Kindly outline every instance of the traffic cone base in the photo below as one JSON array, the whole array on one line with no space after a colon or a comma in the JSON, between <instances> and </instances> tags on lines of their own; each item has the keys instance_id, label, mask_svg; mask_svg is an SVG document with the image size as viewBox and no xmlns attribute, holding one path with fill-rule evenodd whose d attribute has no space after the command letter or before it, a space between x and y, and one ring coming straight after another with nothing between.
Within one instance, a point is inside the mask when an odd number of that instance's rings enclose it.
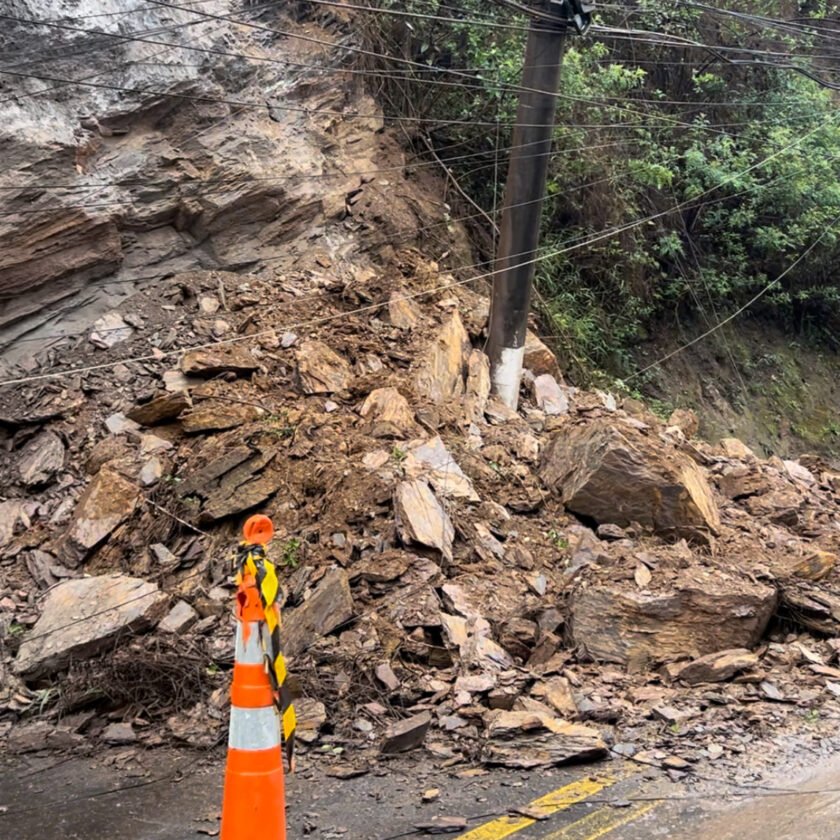
<instances>
[{"instance_id":1,"label":"traffic cone base","mask_svg":"<svg viewBox=\"0 0 840 840\"><path fill-rule=\"evenodd\" d=\"M240 592L233 678L227 764L225 777L220 840L286 840L284 779L280 722L265 664L265 656L261 642L262 622L250 619L255 618L253 584L249 580Z\"/></svg>"}]
</instances>

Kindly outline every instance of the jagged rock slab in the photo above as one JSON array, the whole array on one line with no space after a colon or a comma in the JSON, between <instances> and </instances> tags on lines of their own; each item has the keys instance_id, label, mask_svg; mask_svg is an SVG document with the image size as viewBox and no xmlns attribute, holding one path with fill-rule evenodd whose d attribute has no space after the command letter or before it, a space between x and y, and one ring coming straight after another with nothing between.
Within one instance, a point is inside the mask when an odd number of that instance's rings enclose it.
<instances>
[{"instance_id":1,"label":"jagged rock slab","mask_svg":"<svg viewBox=\"0 0 840 840\"><path fill-rule=\"evenodd\" d=\"M199 615L193 607L185 601L179 600L159 623L157 628L161 632L175 634L184 632L199 620Z\"/></svg>"},{"instance_id":2,"label":"jagged rock slab","mask_svg":"<svg viewBox=\"0 0 840 840\"><path fill-rule=\"evenodd\" d=\"M537 406L544 411L546 415L553 416L569 414L569 400L564 391L551 374L541 374L535 378L533 385L534 397Z\"/></svg>"},{"instance_id":3,"label":"jagged rock slab","mask_svg":"<svg viewBox=\"0 0 840 840\"><path fill-rule=\"evenodd\" d=\"M295 656L305 651L313 642L345 624L353 618L355 611L347 575L343 569L334 569L326 574L318 584L311 596L300 606L283 614L283 650L286 656Z\"/></svg>"},{"instance_id":4,"label":"jagged rock slab","mask_svg":"<svg viewBox=\"0 0 840 840\"><path fill-rule=\"evenodd\" d=\"M806 580L791 577L779 582L781 604L794 620L810 631L833 636L840 636L840 591L837 587L823 583L816 585Z\"/></svg>"},{"instance_id":5,"label":"jagged rock slab","mask_svg":"<svg viewBox=\"0 0 840 840\"><path fill-rule=\"evenodd\" d=\"M71 524L65 536L62 547L63 559L70 565L76 565L91 551L104 541L111 533L133 513L139 498L139 489L115 471L103 467L91 481L77 503Z\"/></svg>"},{"instance_id":6,"label":"jagged rock slab","mask_svg":"<svg viewBox=\"0 0 840 840\"><path fill-rule=\"evenodd\" d=\"M524 769L543 766L552 766L574 761L596 760L607 755L607 747L597 730L583 725L566 723L544 714L530 711L498 711L490 717L487 728L487 740L482 750L483 763Z\"/></svg>"},{"instance_id":7,"label":"jagged rock slab","mask_svg":"<svg viewBox=\"0 0 840 840\"><path fill-rule=\"evenodd\" d=\"M270 468L263 473L240 483L233 479L224 479L219 487L209 495L200 515L200 521L205 524L223 519L238 513L247 511L265 502L283 486L284 481L281 471Z\"/></svg>"},{"instance_id":8,"label":"jagged rock slab","mask_svg":"<svg viewBox=\"0 0 840 840\"><path fill-rule=\"evenodd\" d=\"M245 345L237 344L218 345L218 346L186 352L181 362L181 370L187 376L194 376L206 378L215 376L222 373L232 373L242 376L246 376L259 369L259 364Z\"/></svg>"},{"instance_id":9,"label":"jagged rock slab","mask_svg":"<svg viewBox=\"0 0 840 840\"><path fill-rule=\"evenodd\" d=\"M491 387L489 358L481 350L473 349L468 357L466 388L464 400L464 419L467 424L474 423L482 423L484 419L484 411L490 395Z\"/></svg>"},{"instance_id":10,"label":"jagged rock slab","mask_svg":"<svg viewBox=\"0 0 840 840\"><path fill-rule=\"evenodd\" d=\"M394 500L395 516L398 532L403 543L408 544L414 542L437 549L448 559L452 560L452 547L454 539L454 527L448 515L425 481L420 480L402 481L396 488Z\"/></svg>"},{"instance_id":11,"label":"jagged rock slab","mask_svg":"<svg viewBox=\"0 0 840 840\"><path fill-rule=\"evenodd\" d=\"M296 352L298 373L303 391L307 394L329 394L347 390L352 378L352 371L348 362L324 343L316 340L309 340L302 343Z\"/></svg>"},{"instance_id":12,"label":"jagged rock slab","mask_svg":"<svg viewBox=\"0 0 840 840\"><path fill-rule=\"evenodd\" d=\"M210 399L199 403L181 416L181 421L184 431L190 434L194 434L231 429L260 418L265 412L257 406L233 403Z\"/></svg>"},{"instance_id":13,"label":"jagged rock slab","mask_svg":"<svg viewBox=\"0 0 840 840\"><path fill-rule=\"evenodd\" d=\"M110 312L101 317L92 325L93 329L89 337L92 344L103 349L109 349L117 344L130 338L134 331L130 325L126 323L118 312Z\"/></svg>"},{"instance_id":14,"label":"jagged rock slab","mask_svg":"<svg viewBox=\"0 0 840 840\"><path fill-rule=\"evenodd\" d=\"M13 499L8 501L0 502L0 550L11 542L14 536L14 532L23 512L24 504L22 500Z\"/></svg>"},{"instance_id":15,"label":"jagged rock slab","mask_svg":"<svg viewBox=\"0 0 840 840\"><path fill-rule=\"evenodd\" d=\"M693 685L726 681L742 671L754 669L758 666L759 660L757 655L743 648L722 651L704 656L687 663L675 663L666 667L666 672L670 679Z\"/></svg>"},{"instance_id":16,"label":"jagged rock slab","mask_svg":"<svg viewBox=\"0 0 840 840\"><path fill-rule=\"evenodd\" d=\"M443 404L463 396L465 389L465 373L470 350L469 338L457 310L454 311L426 352L415 375L415 386L418 394L436 404Z\"/></svg>"},{"instance_id":17,"label":"jagged rock slab","mask_svg":"<svg viewBox=\"0 0 840 840\"><path fill-rule=\"evenodd\" d=\"M597 661L615 662L641 669L653 664L698 657L724 650L753 647L760 639L776 607L777 595L775 588L753 581L745 575L704 566L690 568L680 573L672 584L658 592L640 591L632 581L584 580L573 592L570 600L568 623L571 641L581 652Z\"/></svg>"},{"instance_id":18,"label":"jagged rock slab","mask_svg":"<svg viewBox=\"0 0 840 840\"><path fill-rule=\"evenodd\" d=\"M405 475L409 478L423 478L431 484L437 495L446 498L459 498L474 502L481 501L472 482L463 472L448 450L440 437L436 436L426 441L417 441L409 445L403 465Z\"/></svg>"},{"instance_id":19,"label":"jagged rock slab","mask_svg":"<svg viewBox=\"0 0 840 840\"><path fill-rule=\"evenodd\" d=\"M431 723L431 714L426 711L392 724L388 727L381 748L382 752L389 753L405 752L420 746L423 742Z\"/></svg>"},{"instance_id":20,"label":"jagged rock slab","mask_svg":"<svg viewBox=\"0 0 840 840\"><path fill-rule=\"evenodd\" d=\"M440 619L443 626L445 639L449 646L458 649L462 662L488 670L506 670L514 666L513 659L502 647L489 637L490 630L489 625L485 620L473 621L463 617L440 613Z\"/></svg>"},{"instance_id":21,"label":"jagged rock slab","mask_svg":"<svg viewBox=\"0 0 840 840\"><path fill-rule=\"evenodd\" d=\"M143 426L154 426L175 419L184 411L191 407L191 399L186 391L179 390L171 393L167 392L158 395L148 402L141 405L136 406L127 413L128 418Z\"/></svg>"},{"instance_id":22,"label":"jagged rock slab","mask_svg":"<svg viewBox=\"0 0 840 840\"><path fill-rule=\"evenodd\" d=\"M542 457L540 475L546 483L559 491L566 507L577 514L590 517L600 524L607 523L626 526L635 521L665 536L682 537L704 541L719 529L720 519L710 488L702 471L691 459L658 439L647 437L640 431L602 419L585 425L563 428L549 443Z\"/></svg>"},{"instance_id":23,"label":"jagged rock slab","mask_svg":"<svg viewBox=\"0 0 840 840\"><path fill-rule=\"evenodd\" d=\"M51 431L47 430L39 434L25 445L18 460L17 469L23 483L28 486L35 486L42 485L51 480L55 473L62 469L64 464L65 447L58 435Z\"/></svg>"},{"instance_id":24,"label":"jagged rock slab","mask_svg":"<svg viewBox=\"0 0 840 840\"><path fill-rule=\"evenodd\" d=\"M395 387L375 389L367 397L360 410L360 416L368 421L371 436L379 438L406 438L417 429L414 414L407 400Z\"/></svg>"},{"instance_id":25,"label":"jagged rock slab","mask_svg":"<svg viewBox=\"0 0 840 840\"><path fill-rule=\"evenodd\" d=\"M523 361L524 369L529 370L536 376L543 374L549 374L559 379L560 375L559 366L555 354L529 329L526 334L525 351Z\"/></svg>"},{"instance_id":26,"label":"jagged rock slab","mask_svg":"<svg viewBox=\"0 0 840 840\"><path fill-rule=\"evenodd\" d=\"M415 301L406 298L405 290L400 291L398 290L391 293L388 304L388 318L391 324L399 329L408 330L414 328L420 321L420 317L416 307Z\"/></svg>"},{"instance_id":27,"label":"jagged rock slab","mask_svg":"<svg viewBox=\"0 0 840 840\"><path fill-rule=\"evenodd\" d=\"M13 668L16 673L28 679L46 676L64 668L73 660L88 658L111 646L120 634L130 635L150 628L165 612L169 597L155 585L136 578L117 574L67 580L51 589L44 602L41 616L20 646Z\"/></svg>"}]
</instances>

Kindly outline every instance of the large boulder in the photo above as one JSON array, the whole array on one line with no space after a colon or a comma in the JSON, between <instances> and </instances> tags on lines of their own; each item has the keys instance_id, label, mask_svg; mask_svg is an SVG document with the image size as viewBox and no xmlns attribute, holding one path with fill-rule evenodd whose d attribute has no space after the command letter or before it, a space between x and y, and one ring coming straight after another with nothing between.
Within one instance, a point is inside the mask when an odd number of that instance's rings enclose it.
<instances>
[{"instance_id":1,"label":"large boulder","mask_svg":"<svg viewBox=\"0 0 840 840\"><path fill-rule=\"evenodd\" d=\"M544 482L559 492L566 507L574 513L591 518L600 524L609 523L624 526L637 522L664 536L685 538L703 541L719 530L719 514L704 474L694 461L659 438L647 435L631 426L602 419L588 424L562 428L549 443L543 455L540 472Z\"/></svg>"},{"instance_id":2,"label":"large boulder","mask_svg":"<svg viewBox=\"0 0 840 840\"><path fill-rule=\"evenodd\" d=\"M16 673L28 679L46 676L67 667L72 661L89 658L111 645L120 634L128 635L151 628L165 613L169 597L154 584L119 574L66 580L50 590L44 602L42 614L30 632L23 640L13 667Z\"/></svg>"},{"instance_id":3,"label":"large boulder","mask_svg":"<svg viewBox=\"0 0 840 840\"><path fill-rule=\"evenodd\" d=\"M641 669L657 664L738 648L749 648L757 644L776 608L777 593L775 588L755 581L744 573L718 567L696 564L682 570L671 579L658 583L659 572L654 574L652 587L641 590L631 577L621 580L615 569L596 572L583 580L573 592L570 598L568 628L571 642L579 651L597 661L613 662Z\"/></svg>"}]
</instances>

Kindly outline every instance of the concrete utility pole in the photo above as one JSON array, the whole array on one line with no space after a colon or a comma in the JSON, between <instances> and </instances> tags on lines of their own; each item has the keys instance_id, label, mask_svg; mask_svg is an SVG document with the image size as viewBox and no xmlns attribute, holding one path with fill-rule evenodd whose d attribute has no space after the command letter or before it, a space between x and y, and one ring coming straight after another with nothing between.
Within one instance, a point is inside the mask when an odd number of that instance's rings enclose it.
<instances>
[{"instance_id":1,"label":"concrete utility pole","mask_svg":"<svg viewBox=\"0 0 840 840\"><path fill-rule=\"evenodd\" d=\"M517 408L536 254L539 241L541 215L554 128L556 97L562 56L569 27L583 33L588 28L593 5L585 0L540 0L539 10L556 19L532 18L527 39L522 80L502 210L502 219L494 279L487 351L491 362L491 380L493 389L509 407Z\"/></svg>"}]
</instances>

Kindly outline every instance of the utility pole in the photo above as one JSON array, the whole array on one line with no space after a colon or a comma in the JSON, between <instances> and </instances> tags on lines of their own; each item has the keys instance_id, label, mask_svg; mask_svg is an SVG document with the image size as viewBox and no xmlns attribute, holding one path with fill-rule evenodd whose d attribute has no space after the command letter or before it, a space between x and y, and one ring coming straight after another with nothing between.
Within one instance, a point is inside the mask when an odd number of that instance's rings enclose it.
<instances>
[{"instance_id":1,"label":"utility pole","mask_svg":"<svg viewBox=\"0 0 840 840\"><path fill-rule=\"evenodd\" d=\"M580 33L586 32L594 5L586 0L538 0L543 16L531 18L527 40L520 93L502 210L502 219L494 277L487 352L490 358L492 390L510 407L517 408L524 355L524 350L546 180L554 129L557 92L561 61L569 29L573 27Z\"/></svg>"}]
</instances>

